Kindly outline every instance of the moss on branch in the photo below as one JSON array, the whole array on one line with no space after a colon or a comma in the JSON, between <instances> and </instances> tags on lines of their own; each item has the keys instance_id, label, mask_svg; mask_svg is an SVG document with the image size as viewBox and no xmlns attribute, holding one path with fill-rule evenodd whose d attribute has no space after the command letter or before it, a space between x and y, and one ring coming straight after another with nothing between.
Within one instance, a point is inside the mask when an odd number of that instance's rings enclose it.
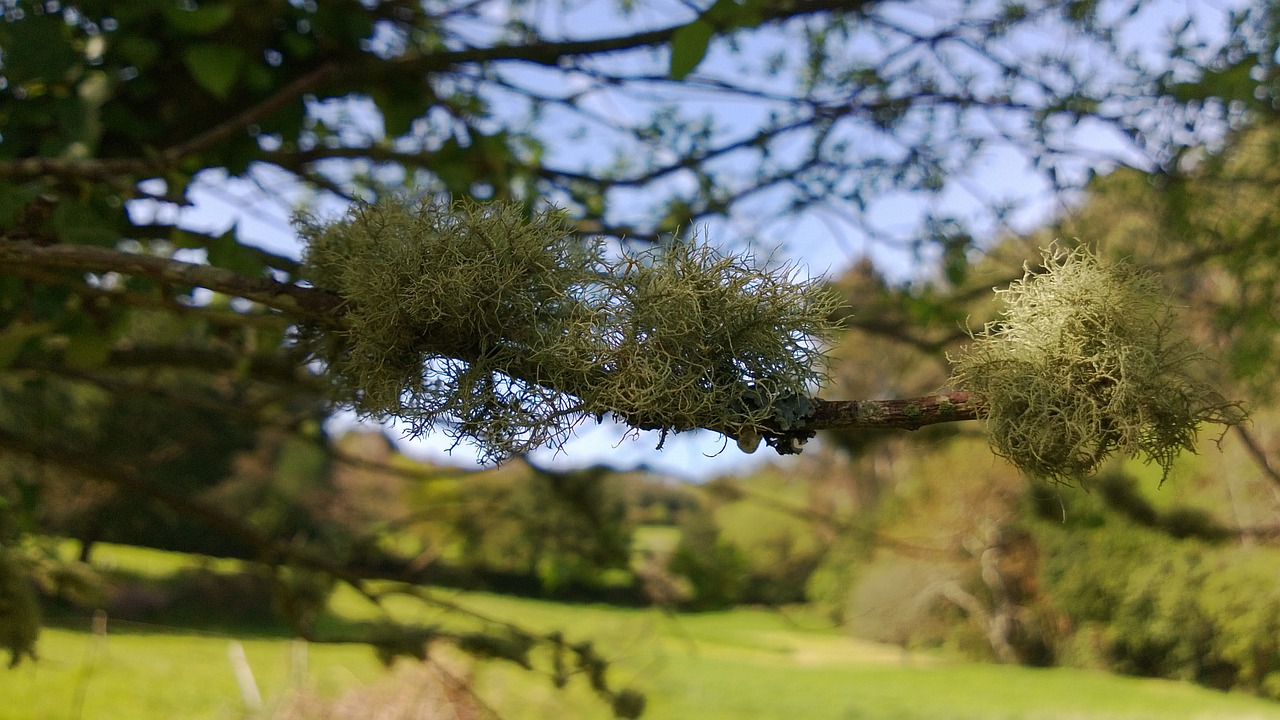
<instances>
[{"instance_id":1,"label":"moss on branch","mask_svg":"<svg viewBox=\"0 0 1280 720\"><path fill-rule=\"evenodd\" d=\"M904 400L823 400L812 395L824 377L823 348L836 330L830 320L835 300L814 281L797 280L795 268L762 269L746 256L726 256L697 243L611 257L571 232L567 219L554 211L531 216L513 205L390 201L356 207L338 222L299 221L307 240L306 286L162 257L80 245L43 246L0 238L0 273L87 287L83 273L116 272L209 289L259 302L299 321L299 345L325 367L339 399L369 416L402 418L419 434L442 426L455 437L474 439L492 460L564 440L577 422L610 414L634 428L676 432L702 427L729 435L746 452L765 442L786 455L818 430L845 427L913 429L930 424L986 418L993 448L1031 474L1066 481L1089 475L1111 454L1140 455L1168 470L1176 453L1192 448L1201 422L1238 422L1243 414L1195 375L1203 359L1177 337L1175 320L1155 278L1124 264L1107 265L1083 251L1049 250L1043 274L1028 274L999 293L1009 307L957 357L949 393Z\"/></svg>"},{"instance_id":2,"label":"moss on branch","mask_svg":"<svg viewBox=\"0 0 1280 720\"><path fill-rule=\"evenodd\" d=\"M1166 477L1178 452L1194 450L1198 427L1205 422L1234 423L1243 418L1238 405L1224 402L1194 371L1204 358L1179 336L1176 319L1156 277L1124 263L1107 264L1083 249L1067 250L1055 245L1044 253L1044 273L1028 273L998 293L1006 303L1001 319L987 324L954 361L953 385L969 390L985 403L988 432L993 449L1033 476L1068 482L1090 475L1111 455L1138 455L1161 466Z\"/></svg>"},{"instance_id":3,"label":"moss on branch","mask_svg":"<svg viewBox=\"0 0 1280 720\"><path fill-rule=\"evenodd\" d=\"M697 243L607 257L602 247L578 238L558 211L529 215L516 204L388 200L356 207L337 223L300 222L309 246L305 261L307 280L339 294L347 304L345 328L303 327L304 346L325 365L343 398L367 416L398 416L418 434L442 425L456 437L473 439L488 457L496 459L563 441L577 422L610 413L632 427L674 432L711 427L736 437L751 433L768 437L793 421L799 397L807 399L823 378L823 350L835 329L828 319L837 301L817 283L798 280L794 266L765 270L746 256L729 256Z\"/></svg>"}]
</instances>

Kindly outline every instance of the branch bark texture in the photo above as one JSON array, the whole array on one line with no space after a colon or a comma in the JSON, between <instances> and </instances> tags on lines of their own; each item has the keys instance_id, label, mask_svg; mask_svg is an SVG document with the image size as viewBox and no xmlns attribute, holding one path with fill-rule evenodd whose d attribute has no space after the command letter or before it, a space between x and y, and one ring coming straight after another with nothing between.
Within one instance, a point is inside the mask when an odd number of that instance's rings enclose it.
<instances>
[{"instance_id":1,"label":"branch bark texture","mask_svg":"<svg viewBox=\"0 0 1280 720\"><path fill-rule=\"evenodd\" d=\"M111 272L148 278L168 284L199 287L257 302L296 317L328 324L340 322L344 312L342 299L333 293L320 289L280 282L264 277L249 277L218 267L92 246L61 244L48 245L0 240L0 273L18 275L25 269L38 270L59 269L101 274Z\"/></svg>"}]
</instances>

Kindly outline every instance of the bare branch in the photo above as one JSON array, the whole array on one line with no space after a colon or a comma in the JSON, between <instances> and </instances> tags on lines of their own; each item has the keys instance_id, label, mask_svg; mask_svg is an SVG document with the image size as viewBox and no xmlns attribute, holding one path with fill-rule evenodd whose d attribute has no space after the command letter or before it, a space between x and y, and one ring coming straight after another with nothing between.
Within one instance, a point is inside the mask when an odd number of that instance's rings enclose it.
<instances>
[{"instance_id":1,"label":"bare branch","mask_svg":"<svg viewBox=\"0 0 1280 720\"><path fill-rule=\"evenodd\" d=\"M985 409L983 403L966 391L953 391L909 399L879 400L821 401L806 422L806 427L815 430L843 428L862 429L902 429L913 430L929 425L982 418Z\"/></svg>"},{"instance_id":2,"label":"bare branch","mask_svg":"<svg viewBox=\"0 0 1280 720\"><path fill-rule=\"evenodd\" d=\"M179 261L168 258L124 252L102 247L60 244L52 245L37 245L23 241L0 240L0 271L16 274L24 267L74 270L87 273L103 273L112 272L149 278L176 285L201 287L254 301L297 317L329 324L338 323L344 313L342 299L326 290L279 282L266 277L248 277L219 267Z\"/></svg>"},{"instance_id":3,"label":"bare branch","mask_svg":"<svg viewBox=\"0 0 1280 720\"><path fill-rule=\"evenodd\" d=\"M498 45L432 53L416 57L410 56L392 61L392 65L406 65L430 71L438 71L465 64L519 61L543 65L554 66L569 58L605 54L627 50L658 46L670 42L675 33L688 23L682 23L668 27L622 36L583 40L559 41L538 40L527 44ZM859 10L868 4L867 0L784 0L766 4L761 7L761 19L763 23L777 22L824 12L849 12Z\"/></svg>"},{"instance_id":4,"label":"bare branch","mask_svg":"<svg viewBox=\"0 0 1280 720\"><path fill-rule=\"evenodd\" d=\"M1263 473L1273 484L1280 486L1280 473L1271 464L1266 452L1243 424L1236 424L1234 428L1251 457Z\"/></svg>"},{"instance_id":5,"label":"bare branch","mask_svg":"<svg viewBox=\"0 0 1280 720\"><path fill-rule=\"evenodd\" d=\"M315 69L294 80L265 100L251 107L213 128L187 141L171 147L163 152L165 164L171 165L184 158L206 150L228 139L252 125L262 121L308 92L317 88L338 75L339 66L333 62L326 62Z\"/></svg>"},{"instance_id":6,"label":"bare branch","mask_svg":"<svg viewBox=\"0 0 1280 720\"><path fill-rule=\"evenodd\" d=\"M316 88L337 75L338 67L336 63L328 62L288 84L270 97L201 134L167 149L154 158L106 158L70 159L47 157L31 157L0 164L0 178L20 178L47 175L104 180L118 179L122 176L146 176L161 172L186 158L223 142L252 125L265 119L305 93Z\"/></svg>"},{"instance_id":7,"label":"bare branch","mask_svg":"<svg viewBox=\"0 0 1280 720\"><path fill-rule=\"evenodd\" d=\"M240 519L202 501L188 497L176 489L146 481L129 468L113 466L101 458L81 455L64 446L48 446L0 428L0 454L27 459L46 466L60 468L77 476L106 482L123 490L153 499L189 518L195 519L252 552L265 562L276 563L285 560L310 569L326 572L347 583L363 593L363 580L349 569L317 552L289 543L280 542Z\"/></svg>"}]
</instances>

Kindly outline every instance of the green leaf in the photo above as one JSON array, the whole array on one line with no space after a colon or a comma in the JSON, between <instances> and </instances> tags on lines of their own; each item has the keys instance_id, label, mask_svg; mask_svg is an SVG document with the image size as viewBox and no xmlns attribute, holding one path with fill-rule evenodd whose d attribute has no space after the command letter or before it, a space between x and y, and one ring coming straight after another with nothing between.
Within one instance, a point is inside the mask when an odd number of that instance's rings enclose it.
<instances>
[{"instance_id":1,"label":"green leaf","mask_svg":"<svg viewBox=\"0 0 1280 720\"><path fill-rule=\"evenodd\" d=\"M677 80L683 79L705 58L710 41L717 31L722 32L741 27L754 27L760 24L762 6L759 0L749 0L745 5L736 0L717 0L696 20L675 31L672 37L672 52L669 76Z\"/></svg>"},{"instance_id":2,"label":"green leaf","mask_svg":"<svg viewBox=\"0 0 1280 720\"><path fill-rule=\"evenodd\" d=\"M315 53L316 47L314 39L305 35L291 34L283 36L282 40L284 47L290 55L299 58L306 58L310 57Z\"/></svg>"},{"instance_id":3,"label":"green leaf","mask_svg":"<svg viewBox=\"0 0 1280 720\"><path fill-rule=\"evenodd\" d=\"M473 161L469 149L461 146L455 138L448 138L435 154L432 169L451 195L465 195L473 182L477 179L477 164Z\"/></svg>"},{"instance_id":4,"label":"green leaf","mask_svg":"<svg viewBox=\"0 0 1280 720\"><path fill-rule=\"evenodd\" d=\"M370 38L374 32L374 19L371 12L367 11L358 3L320 2L315 5L316 10L308 16L315 36L330 38L342 44L349 44Z\"/></svg>"},{"instance_id":5,"label":"green leaf","mask_svg":"<svg viewBox=\"0 0 1280 720\"><path fill-rule=\"evenodd\" d=\"M144 70L152 65L161 56L161 47L159 43L149 38L137 35L125 35L117 39L113 39L114 50L123 58L140 70Z\"/></svg>"},{"instance_id":6,"label":"green leaf","mask_svg":"<svg viewBox=\"0 0 1280 720\"><path fill-rule=\"evenodd\" d=\"M17 221L19 214L29 203L40 195L42 191L42 185L35 183L29 183L21 185L6 183L0 183L0 228L13 227Z\"/></svg>"},{"instance_id":7,"label":"green leaf","mask_svg":"<svg viewBox=\"0 0 1280 720\"><path fill-rule=\"evenodd\" d=\"M700 18L680 28L673 33L669 77L675 80L682 80L704 59L715 30L714 26L706 20Z\"/></svg>"},{"instance_id":8,"label":"green leaf","mask_svg":"<svg viewBox=\"0 0 1280 720\"><path fill-rule=\"evenodd\" d=\"M183 54L183 62L198 84L219 99L226 99L234 86L246 59L244 52L236 47L218 44L200 44L189 47Z\"/></svg>"},{"instance_id":9,"label":"green leaf","mask_svg":"<svg viewBox=\"0 0 1280 720\"><path fill-rule=\"evenodd\" d=\"M71 367L83 370L98 368L105 364L110 355L113 338L111 333L86 323L82 328L71 334L64 355L64 359Z\"/></svg>"},{"instance_id":10,"label":"green leaf","mask_svg":"<svg viewBox=\"0 0 1280 720\"><path fill-rule=\"evenodd\" d=\"M238 242L236 236L234 227L207 245L208 260L210 264L247 276L259 276L264 272L265 267L260 254Z\"/></svg>"},{"instance_id":11,"label":"green leaf","mask_svg":"<svg viewBox=\"0 0 1280 720\"><path fill-rule=\"evenodd\" d=\"M11 323L0 332L0 369L8 368L32 339L48 332L52 329L52 324L47 322L35 323L29 323L19 320Z\"/></svg>"},{"instance_id":12,"label":"green leaf","mask_svg":"<svg viewBox=\"0 0 1280 720\"><path fill-rule=\"evenodd\" d=\"M29 15L17 22L0 20L0 38L4 39L3 65L5 77L9 84L19 85L38 79L54 84L66 79L72 68L81 62L83 56L77 53L68 36L67 28L60 15L51 13Z\"/></svg>"},{"instance_id":13,"label":"green leaf","mask_svg":"<svg viewBox=\"0 0 1280 720\"><path fill-rule=\"evenodd\" d=\"M1259 65L1257 58L1251 55L1238 63L1221 68L1206 70L1201 78L1195 81L1175 84L1170 88L1174 98L1181 102L1186 102L1216 98L1226 102L1237 100L1252 104L1258 104L1254 92L1259 84L1251 75L1254 68Z\"/></svg>"},{"instance_id":14,"label":"green leaf","mask_svg":"<svg viewBox=\"0 0 1280 720\"><path fill-rule=\"evenodd\" d=\"M755 28L762 24L764 17L764 10L767 9L771 0L747 0L742 6L735 24L736 27Z\"/></svg>"},{"instance_id":15,"label":"green leaf","mask_svg":"<svg viewBox=\"0 0 1280 720\"><path fill-rule=\"evenodd\" d=\"M701 18L711 23L716 27L723 30L735 27L740 27L759 22L759 8L740 5L736 0L718 0L702 14Z\"/></svg>"},{"instance_id":16,"label":"green leaf","mask_svg":"<svg viewBox=\"0 0 1280 720\"><path fill-rule=\"evenodd\" d=\"M120 237L102 217L90 207L81 203L62 198L50 214L49 224L57 237L65 243L108 246L114 244Z\"/></svg>"},{"instance_id":17,"label":"green leaf","mask_svg":"<svg viewBox=\"0 0 1280 720\"><path fill-rule=\"evenodd\" d=\"M205 35L214 32L227 24L234 17L234 7L229 3L207 3L191 9L186 9L179 5L172 6L166 9L166 15L170 26L181 32L196 35Z\"/></svg>"},{"instance_id":18,"label":"green leaf","mask_svg":"<svg viewBox=\"0 0 1280 720\"><path fill-rule=\"evenodd\" d=\"M943 250L943 264L944 274L948 282L953 286L959 287L964 284L969 275L970 267L967 252L970 246L968 235L960 235L946 238Z\"/></svg>"},{"instance_id":19,"label":"green leaf","mask_svg":"<svg viewBox=\"0 0 1280 720\"><path fill-rule=\"evenodd\" d=\"M315 478L327 476L325 470L328 463L328 454L315 440L295 435L288 438L280 449L277 458L276 469L277 489L291 496L300 497L313 485Z\"/></svg>"},{"instance_id":20,"label":"green leaf","mask_svg":"<svg viewBox=\"0 0 1280 720\"><path fill-rule=\"evenodd\" d=\"M413 121L423 116L435 101L434 96L420 80L398 77L391 77L380 83L372 89L371 95L377 108L383 117L384 131L388 138L398 137L408 132L411 128Z\"/></svg>"},{"instance_id":21,"label":"green leaf","mask_svg":"<svg viewBox=\"0 0 1280 720\"><path fill-rule=\"evenodd\" d=\"M244 70L243 79L244 85L252 91L262 93L269 93L275 88L278 81L276 75L268 66L254 63L250 63Z\"/></svg>"}]
</instances>

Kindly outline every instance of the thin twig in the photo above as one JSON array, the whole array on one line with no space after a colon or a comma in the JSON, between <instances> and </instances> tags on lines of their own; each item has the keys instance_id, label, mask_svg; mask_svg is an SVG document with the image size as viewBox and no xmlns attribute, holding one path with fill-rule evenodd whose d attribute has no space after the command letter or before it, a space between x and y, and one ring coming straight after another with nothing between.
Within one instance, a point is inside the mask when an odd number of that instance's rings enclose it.
<instances>
[{"instance_id":1,"label":"thin twig","mask_svg":"<svg viewBox=\"0 0 1280 720\"><path fill-rule=\"evenodd\" d=\"M203 151L221 143L252 125L265 119L309 91L318 87L337 75L339 68L335 62L326 62L317 68L294 80L268 98L209 130L187 141L168 148L163 154L166 164L173 165L182 159Z\"/></svg>"},{"instance_id":2,"label":"thin twig","mask_svg":"<svg viewBox=\"0 0 1280 720\"><path fill-rule=\"evenodd\" d=\"M300 318L331 324L339 322L344 313L342 298L324 290L277 281L266 277L248 277L226 269L208 265L180 261L169 258L125 252L101 247L68 244L38 245L24 241L7 241L0 238L0 268L12 271L27 267L67 269L90 273L112 272L145 277L180 286L196 286L251 300Z\"/></svg>"},{"instance_id":3,"label":"thin twig","mask_svg":"<svg viewBox=\"0 0 1280 720\"><path fill-rule=\"evenodd\" d=\"M153 175L175 166L185 158L208 149L227 140L237 133L265 119L302 95L336 76L339 70L337 63L329 62L296 79L266 99L212 128L188 140L170 147L151 158L102 158L70 159L46 157L31 157L0 163L0 178L36 177L46 175L104 180L117 179L122 176L142 176Z\"/></svg>"},{"instance_id":4,"label":"thin twig","mask_svg":"<svg viewBox=\"0 0 1280 720\"><path fill-rule=\"evenodd\" d=\"M1241 439L1247 451L1263 473L1273 484L1280 486L1280 473L1271 465L1266 452L1242 423L1237 423L1232 427Z\"/></svg>"}]
</instances>

